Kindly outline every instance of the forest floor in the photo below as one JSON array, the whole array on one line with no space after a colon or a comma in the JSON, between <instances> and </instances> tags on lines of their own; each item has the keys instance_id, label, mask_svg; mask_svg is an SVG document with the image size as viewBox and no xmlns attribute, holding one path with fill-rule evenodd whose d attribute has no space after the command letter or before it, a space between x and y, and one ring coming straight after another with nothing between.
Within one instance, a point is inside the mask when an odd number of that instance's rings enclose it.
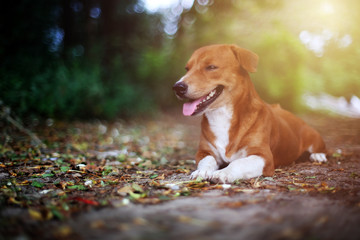
<instances>
[{"instance_id":1,"label":"forest floor","mask_svg":"<svg viewBox=\"0 0 360 240\"><path fill-rule=\"evenodd\" d=\"M198 239L360 239L360 120L308 115L301 117L321 132L329 150L329 162L318 164L306 160L275 171L274 177L261 177L248 180L238 181L233 184L214 184L204 181L189 180L189 174L195 169L194 158L200 134L199 118L187 118L173 114L164 114L155 119L111 122L100 121L67 123L54 121L50 119L43 123L31 122L26 127L40 138L46 145L35 147L31 142L35 140L2 118L0 122L0 239Z\"/></svg>"}]
</instances>

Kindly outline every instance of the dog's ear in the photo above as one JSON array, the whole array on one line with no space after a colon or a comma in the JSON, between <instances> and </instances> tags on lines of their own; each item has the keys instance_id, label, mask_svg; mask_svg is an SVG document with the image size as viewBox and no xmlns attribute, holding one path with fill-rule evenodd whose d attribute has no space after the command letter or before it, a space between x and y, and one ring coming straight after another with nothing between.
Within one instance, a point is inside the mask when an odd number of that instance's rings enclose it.
<instances>
[{"instance_id":1,"label":"dog's ear","mask_svg":"<svg viewBox=\"0 0 360 240\"><path fill-rule=\"evenodd\" d=\"M243 68L249 72L256 72L257 70L258 59L259 59L258 55L249 50L242 48L239 47L235 45L230 45L230 47L233 52Z\"/></svg>"}]
</instances>

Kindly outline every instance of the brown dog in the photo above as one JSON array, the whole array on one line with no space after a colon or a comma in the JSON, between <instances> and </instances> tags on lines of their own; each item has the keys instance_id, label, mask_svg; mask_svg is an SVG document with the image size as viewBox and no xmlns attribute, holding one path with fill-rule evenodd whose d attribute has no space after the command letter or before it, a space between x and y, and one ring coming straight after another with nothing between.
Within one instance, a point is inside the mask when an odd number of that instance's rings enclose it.
<instances>
[{"instance_id":1,"label":"brown dog","mask_svg":"<svg viewBox=\"0 0 360 240\"><path fill-rule=\"evenodd\" d=\"M327 161L325 144L318 132L309 126L303 121L289 112L284 110L278 105L270 105L261 100L255 90L248 73L257 71L258 56L252 52L234 45L212 45L201 48L194 52L186 66L187 73L175 84L173 88L178 98L189 101L183 105L183 114L187 116L203 115L201 126L201 137L198 151L196 155L197 169L190 176L194 179L198 177L217 182L232 182L238 179L243 179L255 177L262 175L267 176L272 176L276 167L290 164L296 160L303 152L307 151L311 152L310 158L315 161Z\"/></svg>"}]
</instances>

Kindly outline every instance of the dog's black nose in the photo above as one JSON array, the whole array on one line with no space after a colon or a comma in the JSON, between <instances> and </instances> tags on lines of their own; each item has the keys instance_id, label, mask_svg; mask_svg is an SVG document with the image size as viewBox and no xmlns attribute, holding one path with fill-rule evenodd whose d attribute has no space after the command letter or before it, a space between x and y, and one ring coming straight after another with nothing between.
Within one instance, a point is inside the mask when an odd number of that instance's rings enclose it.
<instances>
[{"instance_id":1,"label":"dog's black nose","mask_svg":"<svg viewBox=\"0 0 360 240\"><path fill-rule=\"evenodd\" d=\"M173 89L175 92L179 97L183 97L187 92L188 87L185 83L181 82L177 83L173 86Z\"/></svg>"}]
</instances>

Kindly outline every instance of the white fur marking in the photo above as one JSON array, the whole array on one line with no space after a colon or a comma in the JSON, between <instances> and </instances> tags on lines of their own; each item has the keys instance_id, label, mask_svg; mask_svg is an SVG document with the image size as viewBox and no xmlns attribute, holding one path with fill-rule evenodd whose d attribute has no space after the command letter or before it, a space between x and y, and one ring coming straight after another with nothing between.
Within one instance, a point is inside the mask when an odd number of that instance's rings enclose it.
<instances>
[{"instance_id":1,"label":"white fur marking","mask_svg":"<svg viewBox=\"0 0 360 240\"><path fill-rule=\"evenodd\" d=\"M260 176L262 175L263 170L265 163L264 159L261 156L252 155L245 158L239 159L233 161L225 168L214 172L212 176L212 180L215 181L225 183L231 183L238 179L247 179Z\"/></svg>"},{"instance_id":2,"label":"white fur marking","mask_svg":"<svg viewBox=\"0 0 360 240\"><path fill-rule=\"evenodd\" d=\"M308 149L309 154L310 153L313 153L313 145L311 145Z\"/></svg>"},{"instance_id":3,"label":"white fur marking","mask_svg":"<svg viewBox=\"0 0 360 240\"><path fill-rule=\"evenodd\" d=\"M312 153L310 156L310 160L317 162L327 162L327 158L325 153Z\"/></svg>"},{"instance_id":4,"label":"white fur marking","mask_svg":"<svg viewBox=\"0 0 360 240\"><path fill-rule=\"evenodd\" d=\"M228 161L229 162L231 162L237 159L243 158L247 157L247 153L246 148L242 148L244 149L241 149L237 152L232 155Z\"/></svg>"},{"instance_id":5,"label":"white fur marking","mask_svg":"<svg viewBox=\"0 0 360 240\"><path fill-rule=\"evenodd\" d=\"M175 83L176 84L184 81L185 77L184 75L183 77L180 77L182 78Z\"/></svg>"},{"instance_id":6,"label":"white fur marking","mask_svg":"<svg viewBox=\"0 0 360 240\"><path fill-rule=\"evenodd\" d=\"M215 143L214 141L214 146L209 143L212 150L217 157L218 162L224 161L228 162L232 161L226 157L226 148L229 142L229 131L231 124L232 114L233 114L232 110L225 106L224 106L217 109L209 111L205 113L209 123L210 128L216 138Z\"/></svg>"},{"instance_id":7,"label":"white fur marking","mask_svg":"<svg viewBox=\"0 0 360 240\"><path fill-rule=\"evenodd\" d=\"M207 156L201 160L200 161L198 164L197 170L192 173L191 175L191 179L195 179L199 177L203 178L204 179L210 179L214 171L216 171L218 168L217 162L213 156Z\"/></svg>"}]
</instances>

